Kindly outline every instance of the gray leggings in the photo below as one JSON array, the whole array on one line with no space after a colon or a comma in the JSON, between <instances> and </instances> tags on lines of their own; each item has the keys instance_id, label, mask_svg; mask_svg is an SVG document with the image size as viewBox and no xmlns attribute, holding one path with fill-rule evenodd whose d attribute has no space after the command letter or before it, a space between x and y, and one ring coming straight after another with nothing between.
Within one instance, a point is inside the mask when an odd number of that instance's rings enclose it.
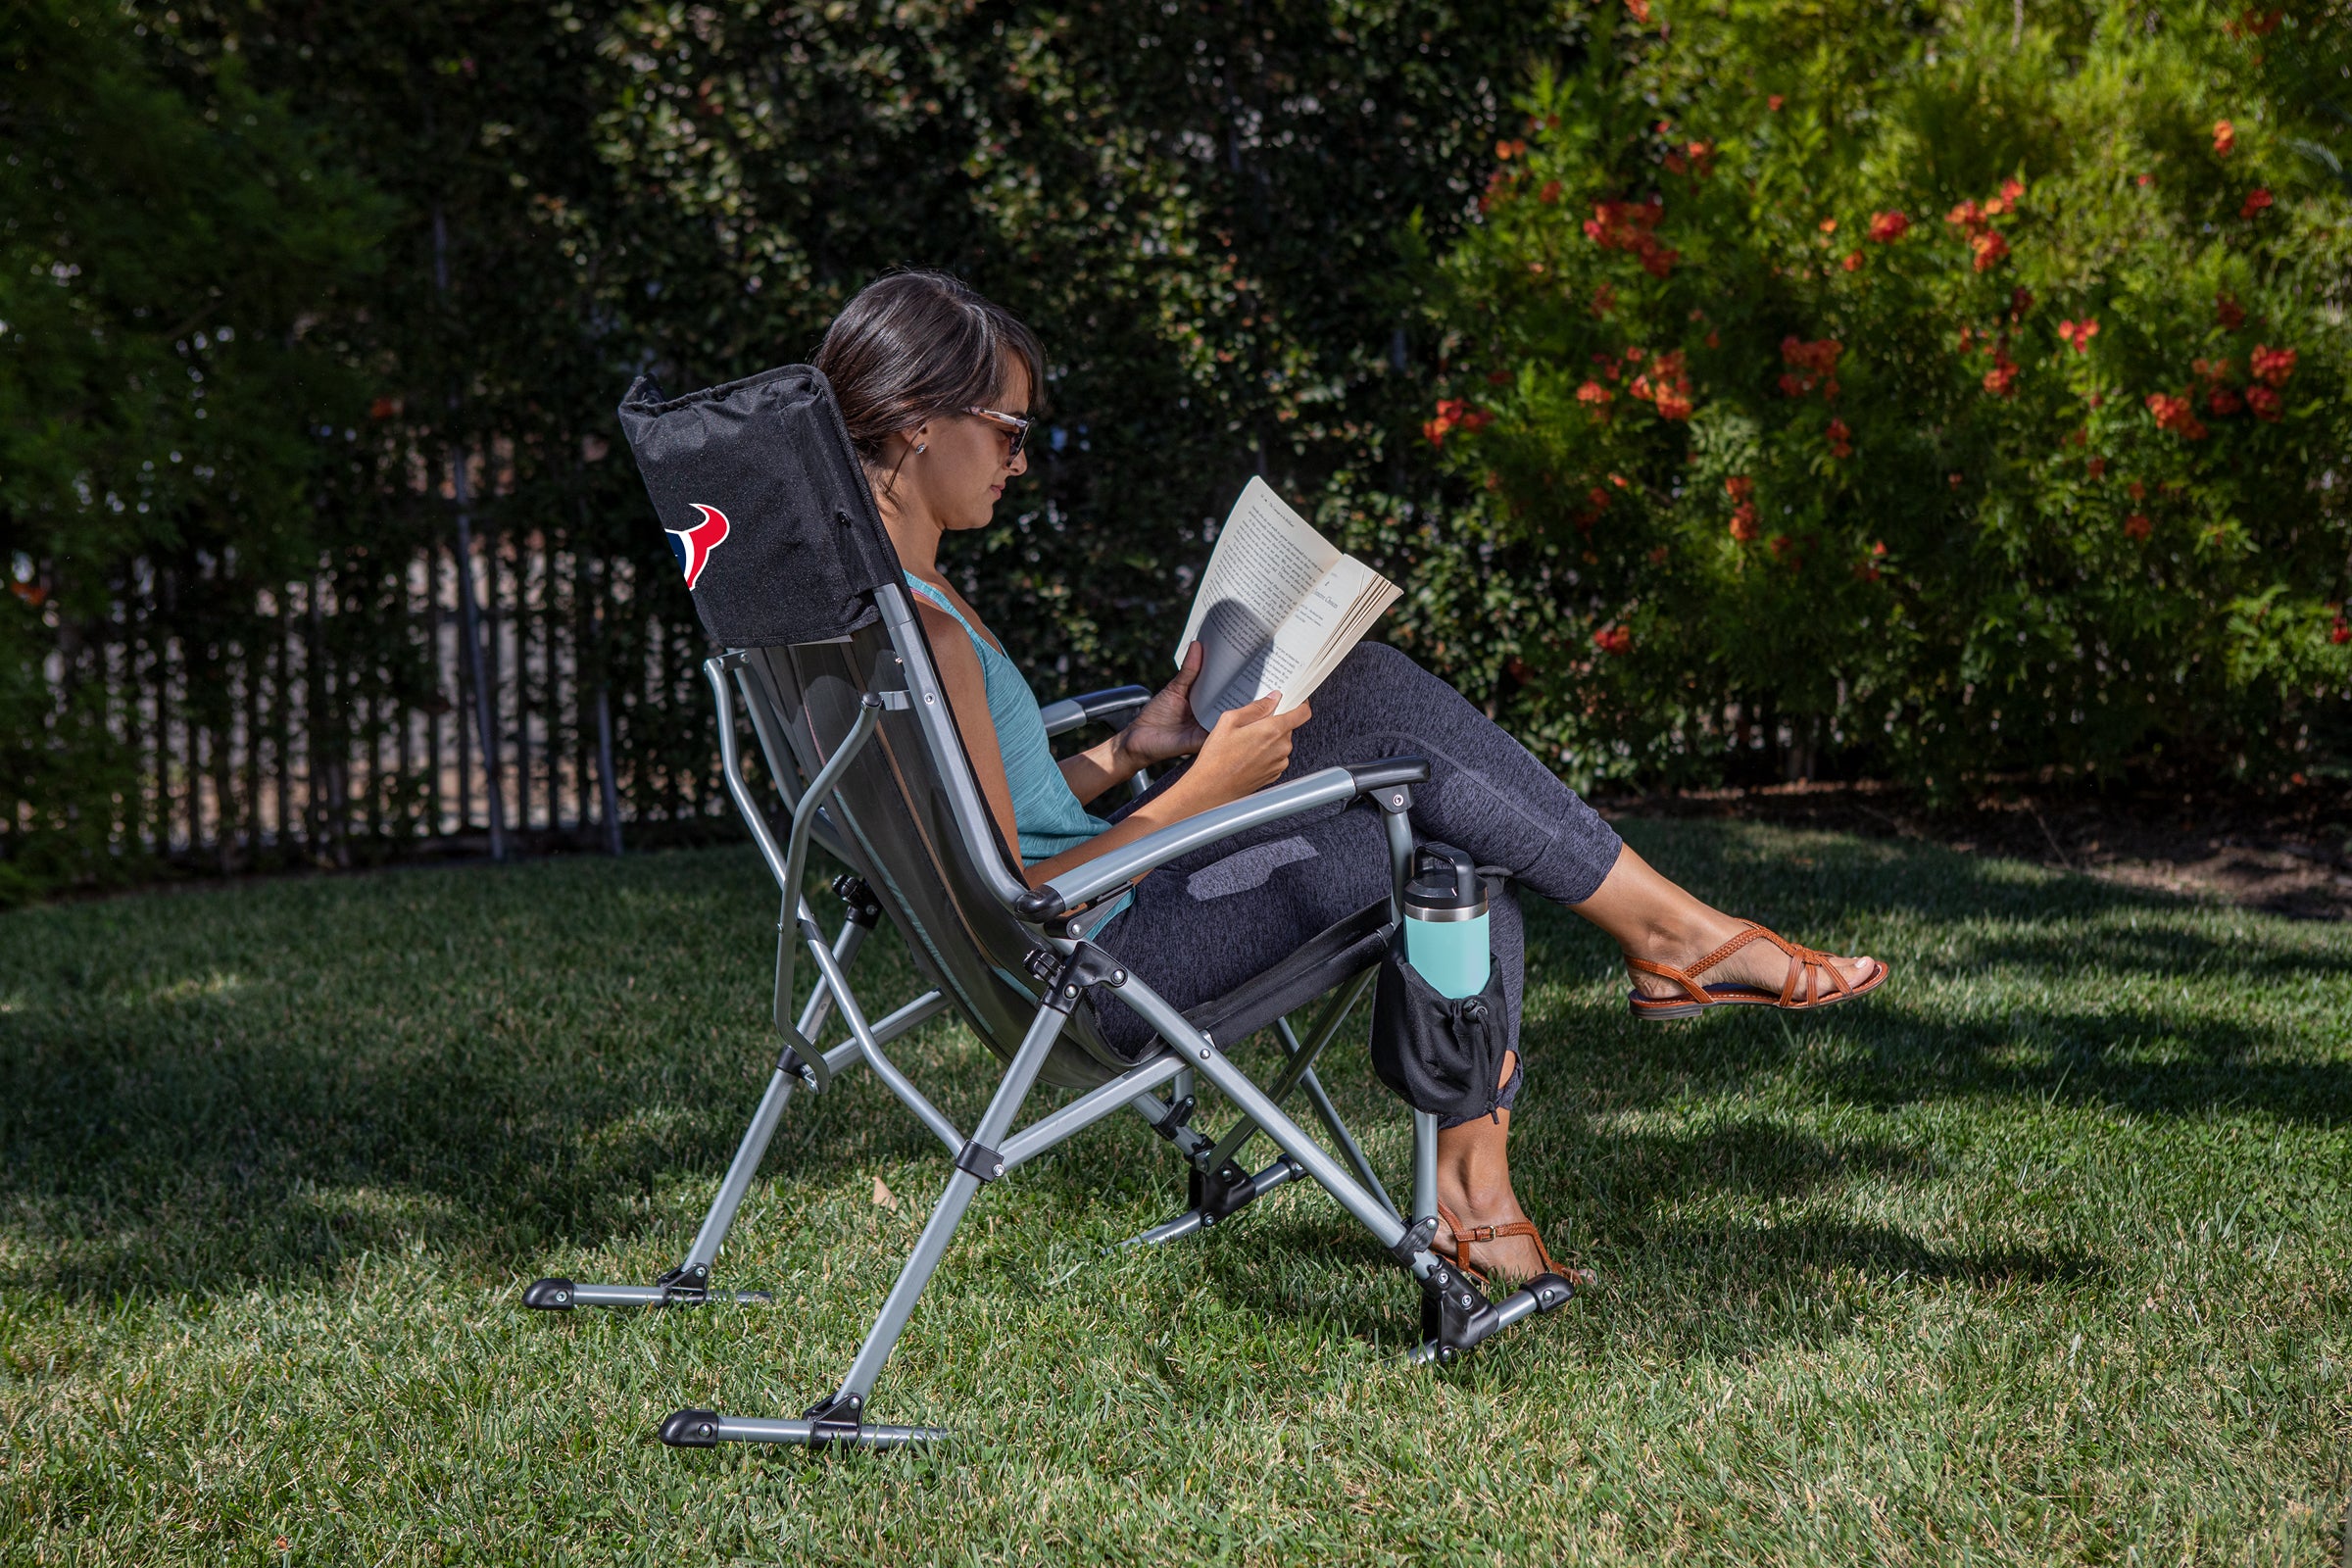
<instances>
[{"instance_id":1,"label":"gray leggings","mask_svg":"<svg viewBox=\"0 0 2352 1568\"><path fill-rule=\"evenodd\" d=\"M1516 1050L1523 984L1524 931L1514 886L1566 905L1589 899L1613 866L1623 844L1614 830L1537 760L1443 681L1392 647L1362 643L1312 696L1312 717L1297 731L1286 779L1337 765L1410 754L1429 760L1431 780L1417 789L1410 818L1419 837L1461 848L1491 874L1510 878L1491 904L1491 942L1503 986L1510 1046ZM1102 931L1101 943L1181 1010L1225 994L1288 955L1312 936L1390 893L1390 860L1377 810L1361 805L1305 813L1169 864L1142 881L1133 904ZM1151 1032L1134 1013L1112 1002L1097 1010L1109 1041L1130 1052L1142 1047ZM1517 1096L1516 1071L1502 1103Z\"/></svg>"}]
</instances>

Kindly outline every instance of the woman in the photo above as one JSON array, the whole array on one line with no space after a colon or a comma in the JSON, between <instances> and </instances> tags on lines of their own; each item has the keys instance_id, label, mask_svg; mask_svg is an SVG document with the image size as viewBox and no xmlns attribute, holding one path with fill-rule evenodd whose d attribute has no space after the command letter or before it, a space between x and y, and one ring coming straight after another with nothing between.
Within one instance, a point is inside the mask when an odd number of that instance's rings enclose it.
<instances>
[{"instance_id":1,"label":"woman","mask_svg":"<svg viewBox=\"0 0 2352 1568\"><path fill-rule=\"evenodd\" d=\"M986 528L1008 481L1026 470L1025 439L1043 354L1027 327L955 278L907 271L864 289L830 327L815 362L831 383L916 602L952 707L994 818L1035 886L1116 847L1296 774L1400 754L1427 757L1433 770L1411 812L1420 837L1459 847L1518 885L1567 906L1619 941L1633 977L1635 1013L1664 1019L1735 1003L1811 1008L1871 991L1887 973L1875 959L1816 954L1706 906L1648 866L1583 801L1445 683L1389 647L1360 645L1304 705L1277 714L1278 693L1199 728L1188 705L1200 649L1118 735L1056 762L1028 686L983 619L940 571L937 553L945 534ZM1180 1009L1222 994L1294 950L1303 939L1388 894L1389 858L1376 812L1335 809L1228 842L1146 877L1097 938ZM1524 926L1509 890L1492 903L1492 945L1502 978L1510 1039L1498 1112L1440 1131L1438 1250L1480 1277L1559 1271L1514 1196L1507 1163L1508 1113L1520 1082L1517 1048ZM1149 765L1192 759L1107 821L1084 809ZM1113 1043L1139 1047L1149 1030L1115 1004L1099 1010Z\"/></svg>"}]
</instances>

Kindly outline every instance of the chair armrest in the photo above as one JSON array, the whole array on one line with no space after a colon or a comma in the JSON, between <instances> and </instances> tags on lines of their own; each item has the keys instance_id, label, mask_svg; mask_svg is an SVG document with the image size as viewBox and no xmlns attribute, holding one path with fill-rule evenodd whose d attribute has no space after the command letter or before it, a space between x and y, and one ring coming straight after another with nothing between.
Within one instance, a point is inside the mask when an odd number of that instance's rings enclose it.
<instances>
[{"instance_id":1,"label":"chair armrest","mask_svg":"<svg viewBox=\"0 0 2352 1568\"><path fill-rule=\"evenodd\" d=\"M1151 690L1139 685L1129 685L1066 698L1042 707L1041 712L1048 736L1056 736L1094 721L1110 721L1112 717L1141 707L1151 700Z\"/></svg>"},{"instance_id":2,"label":"chair armrest","mask_svg":"<svg viewBox=\"0 0 2352 1568\"><path fill-rule=\"evenodd\" d=\"M1429 764L1421 758L1397 758L1360 766L1335 766L1276 786L1163 828L1089 861L1015 900L1015 910L1026 919L1040 922L1085 905L1131 882L1152 869L1224 838L1323 806L1352 801L1379 788L1425 781Z\"/></svg>"}]
</instances>

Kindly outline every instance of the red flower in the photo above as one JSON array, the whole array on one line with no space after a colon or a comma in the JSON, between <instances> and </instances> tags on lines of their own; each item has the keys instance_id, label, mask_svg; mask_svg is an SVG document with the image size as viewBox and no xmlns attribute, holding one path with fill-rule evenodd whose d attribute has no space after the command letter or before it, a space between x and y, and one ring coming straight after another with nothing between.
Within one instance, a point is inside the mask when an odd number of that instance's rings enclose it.
<instances>
[{"instance_id":1,"label":"red flower","mask_svg":"<svg viewBox=\"0 0 2352 1568\"><path fill-rule=\"evenodd\" d=\"M1785 338L1781 347L1784 361L1795 368L1781 375L1779 385L1784 394L1792 397L1803 397L1817 385L1823 386L1825 398L1835 398L1837 390L1835 369L1843 346L1832 338L1807 343L1791 335Z\"/></svg>"},{"instance_id":2,"label":"red flower","mask_svg":"<svg viewBox=\"0 0 2352 1568\"><path fill-rule=\"evenodd\" d=\"M1851 430L1841 419L1832 418L1826 432L1830 452L1834 458L1844 459L1851 456Z\"/></svg>"},{"instance_id":3,"label":"red flower","mask_svg":"<svg viewBox=\"0 0 2352 1568\"><path fill-rule=\"evenodd\" d=\"M1743 475L1736 475L1725 478L1725 492L1736 502L1745 502L1752 497L1754 485L1752 477Z\"/></svg>"},{"instance_id":4,"label":"red flower","mask_svg":"<svg viewBox=\"0 0 2352 1568\"><path fill-rule=\"evenodd\" d=\"M2241 218L2251 220L2274 204L2273 194L2266 188L2257 187L2247 195L2241 207Z\"/></svg>"},{"instance_id":5,"label":"red flower","mask_svg":"<svg viewBox=\"0 0 2352 1568\"><path fill-rule=\"evenodd\" d=\"M2087 460L2086 466L2089 476L2094 480L2103 477L2106 466L2106 459L2094 457Z\"/></svg>"},{"instance_id":6,"label":"red flower","mask_svg":"<svg viewBox=\"0 0 2352 1568\"><path fill-rule=\"evenodd\" d=\"M2208 397L2208 411L2216 416L2229 416L2240 412L2245 405L2237 393L2230 387L2216 385Z\"/></svg>"},{"instance_id":7,"label":"red flower","mask_svg":"<svg viewBox=\"0 0 2352 1568\"><path fill-rule=\"evenodd\" d=\"M2136 175L2135 184L2141 188L2146 188L2152 185L2153 181L2152 173L2143 172Z\"/></svg>"},{"instance_id":8,"label":"red flower","mask_svg":"<svg viewBox=\"0 0 2352 1568\"><path fill-rule=\"evenodd\" d=\"M2230 121L2224 119L2215 122L2213 129L2213 149L2217 157L2228 158L2234 149L2236 134L2234 126Z\"/></svg>"},{"instance_id":9,"label":"red flower","mask_svg":"<svg viewBox=\"0 0 2352 1568\"><path fill-rule=\"evenodd\" d=\"M2128 481L2126 488L2130 499L2135 502L2142 500L2146 493L2144 484L2137 480Z\"/></svg>"},{"instance_id":10,"label":"red flower","mask_svg":"<svg viewBox=\"0 0 2352 1568\"><path fill-rule=\"evenodd\" d=\"M2058 328L2059 337L2071 345L2078 354L2087 353L2088 340L2100 332L2100 323L2094 318L2086 318L2078 323L2072 320L2062 320Z\"/></svg>"},{"instance_id":11,"label":"red flower","mask_svg":"<svg viewBox=\"0 0 2352 1568\"><path fill-rule=\"evenodd\" d=\"M1592 636L1593 645L1603 653L1613 656L1623 656L1632 650L1632 639L1629 629L1613 625L1597 629ZM1629 0L1629 4L1642 3L1642 0Z\"/></svg>"},{"instance_id":12,"label":"red flower","mask_svg":"<svg viewBox=\"0 0 2352 1568\"><path fill-rule=\"evenodd\" d=\"M2251 354L2251 372L2254 378L2276 388L2283 388L2291 376L2297 362L2298 355L2295 349L2274 349L2258 344Z\"/></svg>"},{"instance_id":13,"label":"red flower","mask_svg":"<svg viewBox=\"0 0 2352 1568\"><path fill-rule=\"evenodd\" d=\"M400 411L400 402L388 397L377 397L370 403L369 417L376 420L390 418Z\"/></svg>"},{"instance_id":14,"label":"red flower","mask_svg":"<svg viewBox=\"0 0 2352 1568\"><path fill-rule=\"evenodd\" d=\"M1823 219L1818 226L1824 235L1834 233L1838 225L1838 221L1835 217Z\"/></svg>"},{"instance_id":15,"label":"red flower","mask_svg":"<svg viewBox=\"0 0 2352 1568\"><path fill-rule=\"evenodd\" d=\"M1649 0L1625 0L1628 11L1641 25L1647 25L1651 20L1651 12Z\"/></svg>"},{"instance_id":16,"label":"red flower","mask_svg":"<svg viewBox=\"0 0 2352 1568\"><path fill-rule=\"evenodd\" d=\"M1982 206L1973 200L1967 200L1951 209L1945 218L1948 223L1973 229L1983 224L1984 214Z\"/></svg>"},{"instance_id":17,"label":"red flower","mask_svg":"<svg viewBox=\"0 0 2352 1568\"><path fill-rule=\"evenodd\" d=\"M2026 187L2022 181L2013 177L2004 181L2000 191L2001 198L2013 207L2025 193Z\"/></svg>"},{"instance_id":18,"label":"red flower","mask_svg":"<svg viewBox=\"0 0 2352 1568\"><path fill-rule=\"evenodd\" d=\"M1579 387L1576 396L1578 401L1592 409L1598 416L1614 398L1614 394L1594 380L1589 379Z\"/></svg>"},{"instance_id":19,"label":"red flower","mask_svg":"<svg viewBox=\"0 0 2352 1568\"><path fill-rule=\"evenodd\" d=\"M1901 210L1873 213L1866 235L1871 241L1884 244L1893 242L1910 228L1910 220Z\"/></svg>"},{"instance_id":20,"label":"red flower","mask_svg":"<svg viewBox=\"0 0 2352 1568\"><path fill-rule=\"evenodd\" d=\"M2004 236L1996 230L1987 228L1971 236L1970 244L1974 259L1974 270L1980 272L1988 270L2011 251Z\"/></svg>"},{"instance_id":21,"label":"red flower","mask_svg":"<svg viewBox=\"0 0 2352 1568\"><path fill-rule=\"evenodd\" d=\"M1769 112L1777 113L1784 107L1785 99L1782 95L1774 94L1767 97L1767 107Z\"/></svg>"},{"instance_id":22,"label":"red flower","mask_svg":"<svg viewBox=\"0 0 2352 1568\"><path fill-rule=\"evenodd\" d=\"M1495 155L1498 160L1505 161L1525 153L1527 144L1524 140L1498 140L1495 145Z\"/></svg>"},{"instance_id":23,"label":"red flower","mask_svg":"<svg viewBox=\"0 0 2352 1568\"><path fill-rule=\"evenodd\" d=\"M1863 264L1863 253L1857 250L1845 256L1842 260L1842 267L1846 271L1851 272L1859 270Z\"/></svg>"},{"instance_id":24,"label":"red flower","mask_svg":"<svg viewBox=\"0 0 2352 1568\"><path fill-rule=\"evenodd\" d=\"M1605 281L1595 286L1589 309L1596 318L1605 318L1614 310L1618 302L1616 294L1612 286Z\"/></svg>"},{"instance_id":25,"label":"red flower","mask_svg":"<svg viewBox=\"0 0 2352 1568\"><path fill-rule=\"evenodd\" d=\"M1457 428L1474 431L1491 421L1491 416L1484 412L1471 409L1463 399L1441 399L1436 406L1436 416L1422 425L1423 435L1435 446L1442 446L1446 436Z\"/></svg>"},{"instance_id":26,"label":"red flower","mask_svg":"<svg viewBox=\"0 0 2352 1568\"><path fill-rule=\"evenodd\" d=\"M1993 395L2006 398L2014 395L2015 383L2020 368L2006 357L2006 353L1996 350L1995 367L1983 376L1983 384L1985 390Z\"/></svg>"},{"instance_id":27,"label":"red flower","mask_svg":"<svg viewBox=\"0 0 2352 1568\"><path fill-rule=\"evenodd\" d=\"M2145 402L2159 428L2173 430L2191 441L2205 438L2210 431L2194 415L2192 407L2186 397L2158 393L2147 396Z\"/></svg>"},{"instance_id":28,"label":"red flower","mask_svg":"<svg viewBox=\"0 0 2352 1568\"><path fill-rule=\"evenodd\" d=\"M1625 251L1635 255L1647 272L1660 279L1668 276L1680 253L1660 244L1652 232L1662 217L1662 203L1654 197L1647 203L1604 202L1593 207L1593 217L1582 224L1585 234L1601 248Z\"/></svg>"},{"instance_id":29,"label":"red flower","mask_svg":"<svg viewBox=\"0 0 2352 1568\"><path fill-rule=\"evenodd\" d=\"M2226 329L2234 330L2241 326L2245 319L2245 313L2242 307L2227 294L2216 294L2216 314L2218 322Z\"/></svg>"},{"instance_id":30,"label":"red flower","mask_svg":"<svg viewBox=\"0 0 2352 1568\"><path fill-rule=\"evenodd\" d=\"M2332 644L2340 645L2352 640L2352 624L2340 617L2334 623L2331 629L2330 640Z\"/></svg>"},{"instance_id":31,"label":"red flower","mask_svg":"<svg viewBox=\"0 0 2352 1568\"><path fill-rule=\"evenodd\" d=\"M1757 511L1753 503L1744 501L1735 508L1729 527L1730 534L1735 540L1744 543L1753 541L1760 533Z\"/></svg>"},{"instance_id":32,"label":"red flower","mask_svg":"<svg viewBox=\"0 0 2352 1568\"><path fill-rule=\"evenodd\" d=\"M2258 419L2275 422L2280 418L2283 401L2278 392L2262 384L2247 388L2244 398Z\"/></svg>"},{"instance_id":33,"label":"red flower","mask_svg":"<svg viewBox=\"0 0 2352 1568\"><path fill-rule=\"evenodd\" d=\"M1587 499L1591 509L1595 513L1606 511L1611 501L1609 493L1596 485L1589 489Z\"/></svg>"},{"instance_id":34,"label":"red flower","mask_svg":"<svg viewBox=\"0 0 2352 1568\"><path fill-rule=\"evenodd\" d=\"M1545 182L1539 192L1539 200L1545 205L1557 203L1561 193L1561 182L1555 178Z\"/></svg>"},{"instance_id":35,"label":"red flower","mask_svg":"<svg viewBox=\"0 0 2352 1568\"><path fill-rule=\"evenodd\" d=\"M2135 540L2144 540L2149 537L2152 531L2152 522L2145 514L2134 513L2125 517L2124 530L2128 536Z\"/></svg>"}]
</instances>

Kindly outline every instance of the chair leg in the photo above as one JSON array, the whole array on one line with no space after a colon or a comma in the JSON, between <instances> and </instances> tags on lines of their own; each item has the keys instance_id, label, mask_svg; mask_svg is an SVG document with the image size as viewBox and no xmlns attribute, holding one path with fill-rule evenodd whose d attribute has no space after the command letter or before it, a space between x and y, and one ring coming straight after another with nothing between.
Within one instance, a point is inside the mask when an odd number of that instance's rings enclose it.
<instances>
[{"instance_id":1,"label":"chair leg","mask_svg":"<svg viewBox=\"0 0 2352 1568\"><path fill-rule=\"evenodd\" d=\"M581 1283L551 1276L534 1281L522 1294L525 1307L564 1312L580 1306L656 1307L708 1303L771 1304L773 1297L762 1291L714 1291L710 1288L710 1272L794 1091L804 1080L780 1065L774 1071L685 1258L648 1285ZM855 920L846 923L829 952L836 965L830 977L816 986L799 1018L800 1037L812 1040L835 1004L836 985L847 992L846 966L853 961L870 927ZM933 991L892 1013L872 1030L887 1040L909 1030L945 1007L946 999ZM859 1061L859 1045L853 1040L823 1054L827 1079Z\"/></svg>"},{"instance_id":2,"label":"chair leg","mask_svg":"<svg viewBox=\"0 0 2352 1568\"><path fill-rule=\"evenodd\" d=\"M1302 1172L1287 1155L1250 1176L1234 1158L1258 1129L1246 1113L1212 1149L1188 1128L1169 1134L1191 1166L1187 1210L1129 1239L1123 1246L1152 1246L1188 1236L1209 1227ZM1275 1029L1289 1058L1283 1075L1263 1093L1278 1104L1301 1087L1357 1179L1369 1189L1392 1217L1396 1217L1394 1203L1313 1073L1313 1066L1376 976L1368 970L1332 999L1302 1045L1287 1019L1276 1020Z\"/></svg>"},{"instance_id":3,"label":"chair leg","mask_svg":"<svg viewBox=\"0 0 2352 1568\"><path fill-rule=\"evenodd\" d=\"M1477 1286L1429 1249L1437 1221L1426 1214L1407 1226L1314 1142L1242 1071L1141 981L1131 979L1119 994L1168 1044L1190 1054L1197 1069L1358 1221L1389 1253L1414 1276L1423 1293L1423 1336L1413 1360L1448 1362L1503 1329L1537 1313L1556 1310L1574 1297L1574 1284L1553 1274L1543 1274L1499 1303L1489 1301ZM1416 1195L1435 1202L1435 1117L1416 1121Z\"/></svg>"},{"instance_id":4,"label":"chair leg","mask_svg":"<svg viewBox=\"0 0 2352 1568\"><path fill-rule=\"evenodd\" d=\"M977 1192L1005 1169L1001 1152L1018 1111L1067 1019L1050 989L1048 1004L1041 1007L973 1135L956 1158L956 1166L840 1388L797 1419L743 1420L697 1408L675 1411L661 1427L662 1441L674 1446L712 1446L721 1442L739 1442L893 1446L944 1437L940 1429L871 1425L861 1419L872 1389Z\"/></svg>"}]
</instances>

